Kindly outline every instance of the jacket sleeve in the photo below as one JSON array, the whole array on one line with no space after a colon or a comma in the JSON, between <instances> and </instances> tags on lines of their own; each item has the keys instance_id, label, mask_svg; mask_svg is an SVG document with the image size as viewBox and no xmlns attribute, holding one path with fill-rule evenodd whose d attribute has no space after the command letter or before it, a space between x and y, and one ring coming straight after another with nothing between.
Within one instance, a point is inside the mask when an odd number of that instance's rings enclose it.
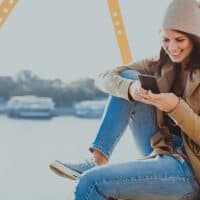
<instances>
[{"instance_id":1,"label":"jacket sleeve","mask_svg":"<svg viewBox=\"0 0 200 200\"><path fill-rule=\"evenodd\" d=\"M188 137L192 139L196 144L200 145L200 116L192 110L188 104L182 99L181 99L175 110L168 115L176 122L176 123Z\"/></svg>"},{"instance_id":2,"label":"jacket sleeve","mask_svg":"<svg viewBox=\"0 0 200 200\"><path fill-rule=\"evenodd\" d=\"M98 78L95 81L96 86L100 88L103 91L110 94L111 95L123 98L127 100L130 100L128 96L128 90L130 85L133 81L133 80L121 77L120 74L122 72L126 70L134 70L139 72L143 74L152 74L153 72L151 66L150 68L150 64L151 62L156 60L156 57L148 59L147 59L128 65L117 67L111 70L109 70L103 73L99 74Z\"/></svg>"}]
</instances>

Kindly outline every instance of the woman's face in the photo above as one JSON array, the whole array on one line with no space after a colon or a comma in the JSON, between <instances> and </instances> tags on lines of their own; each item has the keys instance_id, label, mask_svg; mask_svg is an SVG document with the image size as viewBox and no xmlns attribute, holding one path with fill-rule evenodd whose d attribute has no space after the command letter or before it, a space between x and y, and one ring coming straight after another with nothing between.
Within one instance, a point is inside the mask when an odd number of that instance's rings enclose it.
<instances>
[{"instance_id":1,"label":"woman's face","mask_svg":"<svg viewBox=\"0 0 200 200\"><path fill-rule=\"evenodd\" d=\"M191 52L193 48L193 44L190 38L186 35L182 33L178 32L174 30L169 29L166 29L162 30L162 46L165 51L168 55L172 62L179 63L187 62L189 58Z\"/></svg>"}]
</instances>

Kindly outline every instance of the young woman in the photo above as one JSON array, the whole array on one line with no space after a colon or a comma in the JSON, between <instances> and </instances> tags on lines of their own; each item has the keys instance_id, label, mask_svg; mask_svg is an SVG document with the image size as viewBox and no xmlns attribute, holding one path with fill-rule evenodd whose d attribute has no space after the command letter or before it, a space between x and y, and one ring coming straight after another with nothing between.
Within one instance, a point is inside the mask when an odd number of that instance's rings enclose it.
<instances>
[{"instance_id":1,"label":"young woman","mask_svg":"<svg viewBox=\"0 0 200 200\"><path fill-rule=\"evenodd\" d=\"M135 199L147 200L151 199L162 200L174 200L199 198L200 182L200 9L198 3L194 0L173 0L170 4L166 12L161 31L162 43L161 50L158 58L147 59L140 62L125 66L119 67L101 74L96 84L111 95L103 117L102 123L98 132L97 136L90 149L92 153L94 160L76 164L64 164L57 161L50 166L55 172L72 179L78 178L78 182L75 193L75 200L101 200L110 198ZM128 124L132 132L135 141L144 158L130 162L118 164L107 164L110 156L115 146L119 140ZM138 74L145 74L154 75L157 79L158 84L161 94L155 94L150 91L143 88L138 80Z\"/></svg>"}]
</instances>

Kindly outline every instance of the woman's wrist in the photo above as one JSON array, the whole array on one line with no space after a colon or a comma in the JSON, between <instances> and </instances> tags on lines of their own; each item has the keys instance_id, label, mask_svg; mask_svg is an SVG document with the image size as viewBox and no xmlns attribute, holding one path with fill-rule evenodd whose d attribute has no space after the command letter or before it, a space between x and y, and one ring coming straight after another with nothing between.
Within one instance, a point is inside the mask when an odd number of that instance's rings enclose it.
<instances>
[{"instance_id":1,"label":"woman's wrist","mask_svg":"<svg viewBox=\"0 0 200 200\"><path fill-rule=\"evenodd\" d=\"M177 97L177 102L173 108L166 113L172 113L177 107L180 103L181 98L179 97Z\"/></svg>"}]
</instances>

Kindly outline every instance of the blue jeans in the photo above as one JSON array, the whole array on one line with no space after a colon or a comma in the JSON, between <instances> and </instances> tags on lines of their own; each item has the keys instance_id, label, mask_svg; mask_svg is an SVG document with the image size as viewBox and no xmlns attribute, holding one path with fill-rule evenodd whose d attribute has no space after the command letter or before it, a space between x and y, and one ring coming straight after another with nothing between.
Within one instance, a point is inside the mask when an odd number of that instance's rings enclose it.
<instances>
[{"instance_id":1,"label":"blue jeans","mask_svg":"<svg viewBox=\"0 0 200 200\"><path fill-rule=\"evenodd\" d=\"M116 164L110 164L96 167L86 172L81 176L76 188L75 195L75 200L101 200L108 199L109 197L126 199L147 200L189 200L193 198L199 190L199 186L194 176L190 166L185 160L179 160L169 156L163 155L157 155L156 157L147 159L135 160L131 162ZM110 97L108 104L105 110L101 125L98 132L97 136L92 145L91 150L95 149L100 151L109 159L110 155L123 134L128 124L130 128L138 149L140 150L142 155L146 156L153 151L152 150L150 143L151 138L158 128L156 121L155 107L138 102L132 103L126 100L116 97ZM128 70L123 72L120 76L135 80L137 77L137 72ZM175 148L183 144L182 142L178 137L174 136L173 141Z\"/></svg>"}]
</instances>

